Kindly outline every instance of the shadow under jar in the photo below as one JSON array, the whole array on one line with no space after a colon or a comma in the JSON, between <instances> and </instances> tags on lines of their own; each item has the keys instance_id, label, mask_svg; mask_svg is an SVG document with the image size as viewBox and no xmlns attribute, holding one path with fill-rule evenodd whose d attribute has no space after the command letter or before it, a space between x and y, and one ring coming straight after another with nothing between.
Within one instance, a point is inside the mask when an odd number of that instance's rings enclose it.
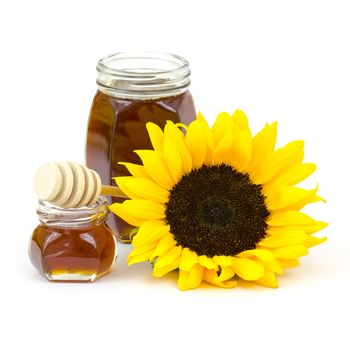
<instances>
[{"instance_id":1,"label":"shadow under jar","mask_svg":"<svg viewBox=\"0 0 350 350\"><path fill-rule=\"evenodd\" d=\"M110 272L117 255L117 249L114 235L106 223L109 211L106 198L100 196L97 202L85 207L64 209L53 205L48 202L39 201L38 212L40 223L33 232L29 247L29 256L32 263L37 270L50 281L55 282L92 282Z\"/></svg>"},{"instance_id":2,"label":"shadow under jar","mask_svg":"<svg viewBox=\"0 0 350 350\"><path fill-rule=\"evenodd\" d=\"M98 75L97 82L98 90L93 101L89 118L87 134L86 157L87 166L97 171L101 177L103 183L115 185L113 177L130 175L126 168L118 162L128 162L138 164L142 164L141 160L134 151L140 149L153 149L145 126L147 122L153 122L163 129L168 119L176 123L188 124L196 118L196 114L192 96L189 90L190 82L190 70L189 63L183 58L174 54L147 52L126 52L106 56L99 61L97 67ZM113 214L109 219L108 223L115 233L118 239L124 242L130 242L130 236L134 228ZM122 202L124 199L112 198L110 202Z\"/></svg>"}]
</instances>

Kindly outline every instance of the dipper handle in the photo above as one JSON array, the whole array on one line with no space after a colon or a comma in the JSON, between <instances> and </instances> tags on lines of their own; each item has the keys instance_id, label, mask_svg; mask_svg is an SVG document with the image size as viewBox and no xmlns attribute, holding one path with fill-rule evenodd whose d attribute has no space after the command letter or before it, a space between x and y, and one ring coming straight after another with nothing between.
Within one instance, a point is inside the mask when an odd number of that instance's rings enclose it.
<instances>
[{"instance_id":1,"label":"dipper handle","mask_svg":"<svg viewBox=\"0 0 350 350\"><path fill-rule=\"evenodd\" d=\"M34 181L35 192L40 199L50 202L55 205L65 208L75 208L85 206L96 202L100 194L119 197L126 197L118 187L110 186L103 186L99 175L93 170L81 165L70 162L57 162L55 163L49 163L41 165L37 170Z\"/></svg>"}]
</instances>

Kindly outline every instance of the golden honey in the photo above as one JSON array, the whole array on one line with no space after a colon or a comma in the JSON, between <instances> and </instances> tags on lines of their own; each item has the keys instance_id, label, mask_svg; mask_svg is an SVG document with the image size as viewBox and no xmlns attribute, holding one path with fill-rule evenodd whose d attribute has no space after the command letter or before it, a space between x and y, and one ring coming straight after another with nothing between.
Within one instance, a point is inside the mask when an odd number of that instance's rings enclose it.
<instances>
[{"instance_id":1,"label":"golden honey","mask_svg":"<svg viewBox=\"0 0 350 350\"><path fill-rule=\"evenodd\" d=\"M106 199L100 197L99 201L91 206L73 209L65 209L54 206L46 202L40 202L38 212L40 219L40 223L35 229L31 238L29 249L29 255L33 265L41 274L51 281L92 282L106 274L111 270L116 257L116 244L115 239L111 230L106 223L108 212Z\"/></svg>"}]
</instances>

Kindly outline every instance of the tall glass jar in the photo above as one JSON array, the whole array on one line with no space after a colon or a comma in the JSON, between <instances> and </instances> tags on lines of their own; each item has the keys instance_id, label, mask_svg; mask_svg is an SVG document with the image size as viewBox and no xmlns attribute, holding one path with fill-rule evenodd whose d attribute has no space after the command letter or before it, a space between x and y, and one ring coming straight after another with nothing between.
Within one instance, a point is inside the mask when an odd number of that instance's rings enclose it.
<instances>
[{"instance_id":1,"label":"tall glass jar","mask_svg":"<svg viewBox=\"0 0 350 350\"><path fill-rule=\"evenodd\" d=\"M98 62L97 69L98 73L97 82L98 90L94 98L91 109L87 133L86 160L88 167L97 171L100 175L104 184L115 184L112 177L130 175L126 168L118 162L142 163L134 151L135 149L152 149L145 124L150 121L157 124L163 129L168 119L176 123L189 123L195 119L196 114L192 96L189 90L190 82L190 70L189 63L183 58L174 54L147 52L125 52L110 55L103 58ZM133 227L122 220L113 215L108 222L120 241L129 242ZM123 200L114 198L114 202Z\"/></svg>"},{"instance_id":2,"label":"tall glass jar","mask_svg":"<svg viewBox=\"0 0 350 350\"><path fill-rule=\"evenodd\" d=\"M113 233L106 223L106 221L109 211L106 198L100 196L97 202L85 207L65 209L40 200L37 212L39 217L40 224L36 228L33 233L30 241L29 250L29 256L32 263L39 272L50 281L91 282L106 274L111 270L117 254L116 242Z\"/></svg>"}]
</instances>

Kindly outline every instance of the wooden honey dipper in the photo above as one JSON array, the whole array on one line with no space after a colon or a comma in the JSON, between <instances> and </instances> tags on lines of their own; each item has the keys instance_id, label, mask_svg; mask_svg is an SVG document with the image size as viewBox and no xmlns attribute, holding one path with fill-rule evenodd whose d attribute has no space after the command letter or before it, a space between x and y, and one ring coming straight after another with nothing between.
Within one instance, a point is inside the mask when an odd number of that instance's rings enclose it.
<instances>
[{"instance_id":1,"label":"wooden honey dipper","mask_svg":"<svg viewBox=\"0 0 350 350\"><path fill-rule=\"evenodd\" d=\"M41 165L37 170L34 181L35 192L40 199L64 208L76 208L88 205L96 202L100 194L111 196L126 198L121 190L115 186L102 185L100 177L95 171L84 166L70 162L56 162Z\"/></svg>"}]
</instances>

